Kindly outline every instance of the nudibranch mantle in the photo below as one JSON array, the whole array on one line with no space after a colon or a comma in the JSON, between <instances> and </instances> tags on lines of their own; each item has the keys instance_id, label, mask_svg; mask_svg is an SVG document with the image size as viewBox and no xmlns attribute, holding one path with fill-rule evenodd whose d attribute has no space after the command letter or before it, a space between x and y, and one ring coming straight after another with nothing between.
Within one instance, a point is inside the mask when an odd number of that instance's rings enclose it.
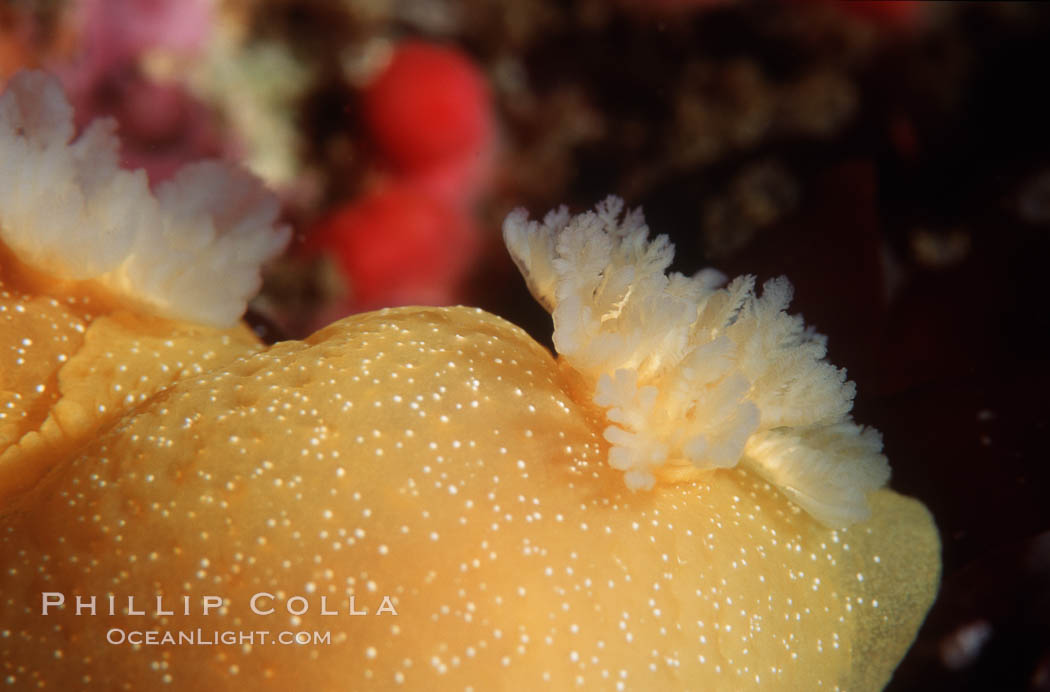
<instances>
[{"instance_id":1,"label":"nudibranch mantle","mask_svg":"<svg viewBox=\"0 0 1050 692\"><path fill-rule=\"evenodd\" d=\"M768 281L759 295L752 276L739 277L723 288L724 276L708 268L691 277L667 272L675 248L663 234L650 241L641 209L624 213L621 199L610 196L593 211L571 217L564 206L548 214L542 224L529 220L525 210L512 211L502 226L507 247L536 299L553 314L555 348L568 365L583 376L592 402L604 408L609 424L603 433L611 445L608 462L623 472L629 489L652 489L658 476L676 479L695 476L695 471L747 465L805 510L827 525L843 525L869 517L866 494L886 484L890 474L877 431L854 424L849 415L856 388L843 371L826 362L825 338L805 326L801 317L786 314L793 288L784 277Z\"/></svg>"},{"instance_id":2,"label":"nudibranch mantle","mask_svg":"<svg viewBox=\"0 0 1050 692\"><path fill-rule=\"evenodd\" d=\"M913 638L936 588L938 546L930 518L923 505L882 488L871 494L872 519L848 529L825 528L751 471L735 467L640 494L626 490L620 472L607 466L600 419L571 397L557 361L523 331L488 313L461 307L393 309L351 316L299 342L284 342L208 371L183 377L129 412L74 453L39 485L32 502L0 520L0 619L11 636L0 636L0 670L21 685L92 689L432 689L875 690L883 686ZM146 646L138 651L105 642L110 630L330 630L331 646ZM221 595L228 612L181 614L181 595ZM72 595L99 595L99 617L75 614ZM43 591L66 593L66 608L41 616ZM253 614L249 600L258 592L274 594L272 615ZM293 618L282 605L294 595L312 603L309 612ZM174 616L153 613L156 595L177 599ZM128 595L149 606L145 617L126 612ZM107 592L121 598L116 615L102 615ZM398 616L376 614L383 595L391 598ZM323 615L320 597L337 615ZM347 616L366 607L370 616Z\"/></svg>"},{"instance_id":3,"label":"nudibranch mantle","mask_svg":"<svg viewBox=\"0 0 1050 692\"><path fill-rule=\"evenodd\" d=\"M259 266L282 251L290 239L290 228L276 225L280 205L252 176L214 160L187 165L151 192L144 170L126 171L119 167L119 144L112 119L97 119L74 139L73 110L56 78L41 72L22 71L11 78L0 100L0 240L26 264L57 279L92 280L108 292L159 316L221 327L232 326L244 312L247 300L260 289Z\"/></svg>"},{"instance_id":4,"label":"nudibranch mantle","mask_svg":"<svg viewBox=\"0 0 1050 692\"><path fill-rule=\"evenodd\" d=\"M868 494L872 518L851 528L826 527L743 463L632 493L608 459L607 412L580 391L602 379L566 366L517 327L478 309L407 307L355 315L301 340L263 347L245 326L226 330L163 319L134 294L115 306L88 281L38 280L17 234L0 239L0 677L13 689L428 689L880 689L907 650L937 590L939 544L931 516L920 503L882 487ZM748 390L735 408L757 408L760 422L746 444L790 467L806 449L762 429L768 403ZM287 629L331 633L331 641L292 646L214 642L215 633L272 634ZM111 644L112 633L198 633L212 646ZM790 428L810 447L830 448L842 422ZM634 397L643 402L661 375L635 362ZM733 366L755 388L742 338L729 337ZM55 190L65 189L67 155L53 155ZM43 593L65 593L65 607L41 613ZM78 243L111 231L102 211ZM249 604L256 593L273 594L273 612L256 612ZM602 384L612 402L624 380L619 367ZM74 599L97 596L98 617L78 609ZM0 220L7 225L20 204L4 197ZM201 612L204 595L223 599L220 612ZM65 103L39 78L35 94ZM89 208L107 188L102 184L84 198ZM307 612L292 613L293 597L307 602ZM627 300L609 320L633 314ZM398 615L379 613L388 598ZM532 282L552 276L536 269Z\"/></svg>"}]
</instances>

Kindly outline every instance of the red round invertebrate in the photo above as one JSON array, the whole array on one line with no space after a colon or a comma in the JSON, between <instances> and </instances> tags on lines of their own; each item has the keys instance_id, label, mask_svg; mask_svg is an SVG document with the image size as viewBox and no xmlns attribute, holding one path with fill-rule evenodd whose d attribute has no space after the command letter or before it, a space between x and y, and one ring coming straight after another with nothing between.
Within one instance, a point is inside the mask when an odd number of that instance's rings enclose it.
<instances>
[{"instance_id":1,"label":"red round invertebrate","mask_svg":"<svg viewBox=\"0 0 1050 692\"><path fill-rule=\"evenodd\" d=\"M309 247L333 252L350 285L354 311L394 305L415 304L445 304L454 302L458 285L477 250L477 231L469 217L455 206L410 185L390 184L349 203L321 222L308 242Z\"/></svg>"},{"instance_id":2,"label":"red round invertebrate","mask_svg":"<svg viewBox=\"0 0 1050 692\"><path fill-rule=\"evenodd\" d=\"M447 178L450 170L460 187L474 188L490 154L494 128L490 95L484 76L467 56L454 48L420 42L407 42L396 47L389 64L367 87L363 95L364 117L379 149L399 173L430 178Z\"/></svg>"}]
</instances>

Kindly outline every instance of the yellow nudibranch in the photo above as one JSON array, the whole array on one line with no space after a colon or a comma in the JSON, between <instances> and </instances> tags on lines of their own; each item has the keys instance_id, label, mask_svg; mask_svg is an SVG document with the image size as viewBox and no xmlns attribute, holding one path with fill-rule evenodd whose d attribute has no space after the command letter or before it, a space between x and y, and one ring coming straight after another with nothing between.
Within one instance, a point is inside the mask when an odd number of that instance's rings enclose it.
<instances>
[{"instance_id":1,"label":"yellow nudibranch","mask_svg":"<svg viewBox=\"0 0 1050 692\"><path fill-rule=\"evenodd\" d=\"M516 211L504 224L508 245L536 297L553 312L558 360L521 330L493 315L471 308L398 308L349 317L304 339L263 348L245 327L217 327L238 315L262 263L285 241L269 199L246 179L215 165L216 192L180 186L155 195L114 168L97 181L83 165L92 128L72 141L68 104L48 77L17 75L0 102L0 178L18 182L12 161L31 173L18 194L0 190L0 678L14 689L624 689L879 689L907 650L937 590L939 563L937 532L924 506L883 487L888 473L876 436L848 419L854 388L825 360L822 340L786 313L789 285L777 280L756 297L750 279L665 276L671 248L612 199L582 217L556 212L540 226ZM237 287L217 281L242 242L256 260L239 265ZM143 283L153 261L164 278ZM284 633L300 633L299 645L281 645ZM50 211L47 191L62 197Z\"/></svg>"}]
</instances>

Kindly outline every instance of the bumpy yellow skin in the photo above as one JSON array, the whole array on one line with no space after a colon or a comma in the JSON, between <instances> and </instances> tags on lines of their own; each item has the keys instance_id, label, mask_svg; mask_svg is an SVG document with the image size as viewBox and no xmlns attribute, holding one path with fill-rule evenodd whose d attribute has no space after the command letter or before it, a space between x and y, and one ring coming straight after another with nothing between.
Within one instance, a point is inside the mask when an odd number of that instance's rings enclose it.
<instances>
[{"instance_id":1,"label":"bumpy yellow skin","mask_svg":"<svg viewBox=\"0 0 1050 692\"><path fill-rule=\"evenodd\" d=\"M919 503L884 490L872 495L873 519L845 530L827 529L793 506L777 491L744 470L719 470L697 480L632 494L620 472L608 467L600 414L574 401L573 384L550 355L518 328L478 310L405 308L351 317L300 341L262 349L246 341L235 358L216 357L165 380L77 445L55 445L45 465L53 471L29 493L18 496L0 525L0 676L19 689L219 689L314 690L407 689L879 689L909 646L937 588L940 549L930 516ZM331 632L330 645L280 646L257 636L251 646L111 645L105 639L111 630L214 631ZM186 337L181 349L213 349L224 335L210 330ZM260 591L274 594L272 615L253 615L249 599ZM41 615L41 592L64 592L67 606ZM97 595L99 615L74 615L73 598ZM100 339L82 372L100 372L109 343ZM284 605L294 595L308 599L309 612L292 617ZM222 596L224 609L202 615L201 597ZM91 347L90 329L68 348L71 359ZM147 615L120 614L130 595ZM109 593L117 595L117 615L103 615ZM34 421L58 401L33 403ZM176 615L156 615L157 594ZM142 357L127 362L137 370L155 361ZM3 351L4 378L10 378L11 358ZM107 330L135 331L116 319ZM191 596L190 615L182 614L183 596ZM385 597L398 613L380 612ZM45 376L63 383L62 368Z\"/></svg>"},{"instance_id":2,"label":"bumpy yellow skin","mask_svg":"<svg viewBox=\"0 0 1050 692\"><path fill-rule=\"evenodd\" d=\"M99 431L162 388L183 377L205 371L262 348L252 333L244 326L223 330L143 316L124 308L85 282L60 281L34 272L7 255L0 244L0 510L32 485L58 461L69 457Z\"/></svg>"}]
</instances>

